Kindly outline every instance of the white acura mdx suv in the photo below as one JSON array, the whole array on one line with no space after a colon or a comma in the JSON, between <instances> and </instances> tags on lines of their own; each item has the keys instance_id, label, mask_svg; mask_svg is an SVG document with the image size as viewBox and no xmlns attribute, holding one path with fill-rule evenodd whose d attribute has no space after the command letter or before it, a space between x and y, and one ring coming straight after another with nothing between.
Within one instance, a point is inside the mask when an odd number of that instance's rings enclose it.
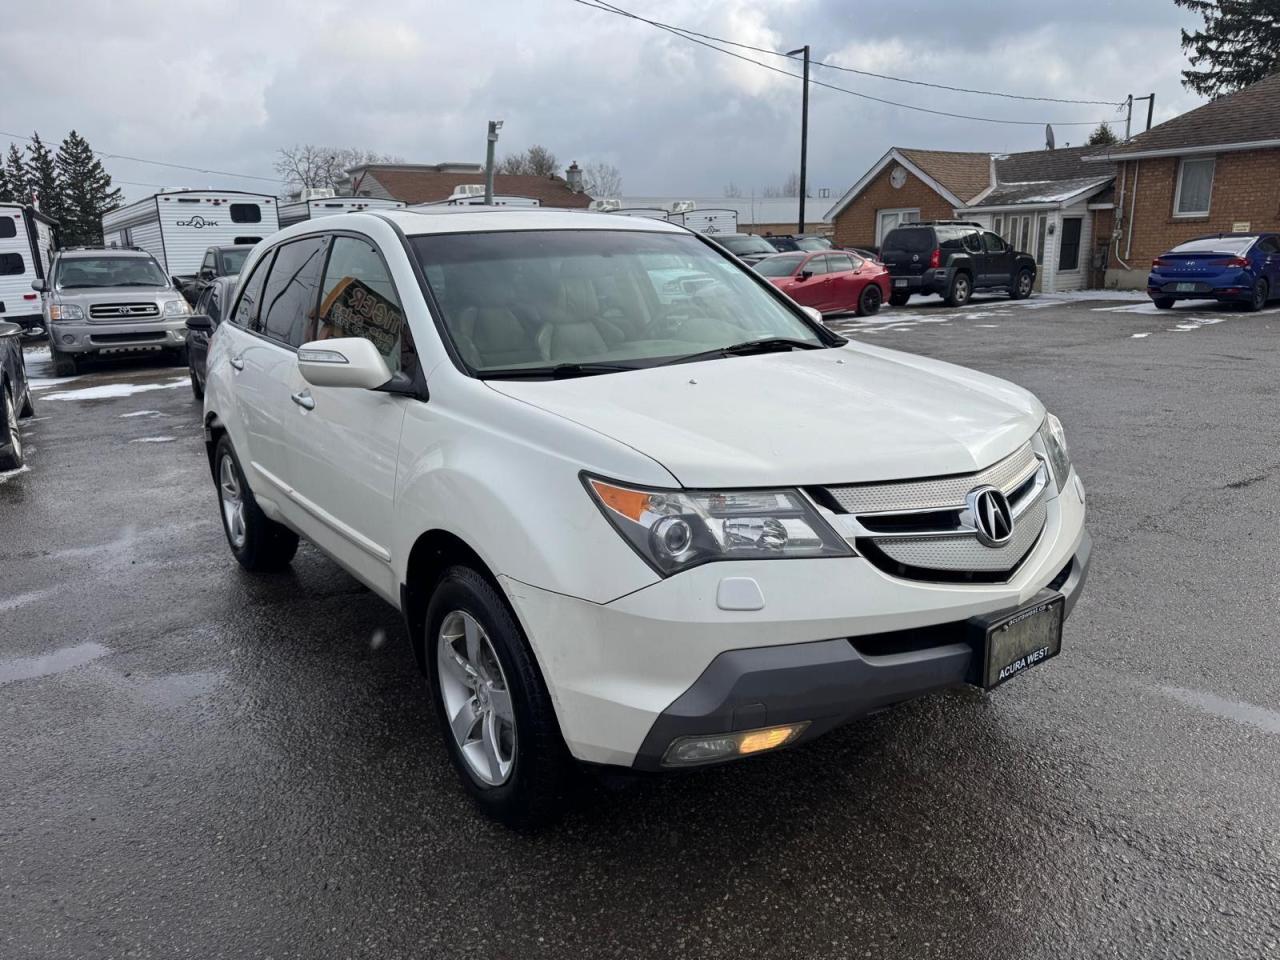
<instances>
[{"instance_id":1,"label":"white acura mdx suv","mask_svg":"<svg viewBox=\"0 0 1280 960\"><path fill-rule=\"evenodd\" d=\"M665 222L581 212L455 208L338 216L288 227L257 247L245 265L231 310L211 338L204 419L210 461L230 549L248 571L269 571L290 563L302 535L402 612L452 759L467 789L488 814L517 827L553 817L577 762L657 772L711 764L800 743L861 715L956 684L990 689L1059 653L1063 621L1082 589L1089 560L1084 487L1072 468L1060 423L1025 389L948 363L846 341L709 240Z\"/></svg>"}]
</instances>

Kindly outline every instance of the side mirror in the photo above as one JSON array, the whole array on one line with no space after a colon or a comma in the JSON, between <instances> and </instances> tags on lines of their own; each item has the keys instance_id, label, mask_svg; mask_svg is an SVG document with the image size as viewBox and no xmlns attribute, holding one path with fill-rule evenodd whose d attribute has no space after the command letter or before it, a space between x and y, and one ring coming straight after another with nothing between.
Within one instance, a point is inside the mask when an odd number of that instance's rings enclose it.
<instances>
[{"instance_id":1,"label":"side mirror","mask_svg":"<svg viewBox=\"0 0 1280 960\"><path fill-rule=\"evenodd\" d=\"M808 270L802 270L798 276L798 280L805 280L809 279L813 275L812 271Z\"/></svg>"},{"instance_id":2,"label":"side mirror","mask_svg":"<svg viewBox=\"0 0 1280 960\"><path fill-rule=\"evenodd\" d=\"M34 291L41 292L45 292L47 289L47 283L45 279L36 279L31 282L31 287Z\"/></svg>"},{"instance_id":3,"label":"side mirror","mask_svg":"<svg viewBox=\"0 0 1280 960\"><path fill-rule=\"evenodd\" d=\"M374 389L384 386L392 379L391 373L382 357L370 341L363 338L337 338L304 343L297 352L299 371L305 380L315 386Z\"/></svg>"},{"instance_id":4,"label":"side mirror","mask_svg":"<svg viewBox=\"0 0 1280 960\"><path fill-rule=\"evenodd\" d=\"M205 268L200 271L200 278L204 280L210 280L214 279L214 270L211 268Z\"/></svg>"},{"instance_id":5,"label":"side mirror","mask_svg":"<svg viewBox=\"0 0 1280 960\"><path fill-rule=\"evenodd\" d=\"M189 317L186 321L186 328L190 331L194 331L208 333L214 331L215 325L211 317L206 314L196 314Z\"/></svg>"},{"instance_id":6,"label":"side mirror","mask_svg":"<svg viewBox=\"0 0 1280 960\"><path fill-rule=\"evenodd\" d=\"M802 306L801 309L808 317L816 322L821 323L823 322L823 315L818 309L808 306Z\"/></svg>"}]
</instances>

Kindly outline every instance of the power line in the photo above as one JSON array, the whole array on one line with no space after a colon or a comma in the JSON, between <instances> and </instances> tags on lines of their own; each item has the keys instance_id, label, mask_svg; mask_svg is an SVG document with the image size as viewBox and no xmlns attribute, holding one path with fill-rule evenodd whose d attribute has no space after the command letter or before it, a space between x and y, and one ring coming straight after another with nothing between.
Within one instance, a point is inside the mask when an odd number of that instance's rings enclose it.
<instances>
[{"instance_id":1,"label":"power line","mask_svg":"<svg viewBox=\"0 0 1280 960\"><path fill-rule=\"evenodd\" d=\"M572 0L572 2L594 9L642 22L663 30L683 39L779 74L803 81L802 76L732 51L700 39L689 31L643 17L599 0ZM924 107L874 96L823 81L810 79L809 83L866 100L933 115L996 124L1041 126L1044 121L1016 120L961 114ZM1057 126L1094 126L1107 121L1053 121ZM787 55L778 51L764 50L764 52L785 57ZM717 38L712 38L721 42L734 43Z\"/></svg>"},{"instance_id":2,"label":"power line","mask_svg":"<svg viewBox=\"0 0 1280 960\"><path fill-rule=\"evenodd\" d=\"M167 167L206 174L264 181L274 183L284 183L283 179L237 173L191 166L94 150L95 154L103 158L122 160ZM34 142L33 138L0 130L0 135L28 142Z\"/></svg>"}]
</instances>

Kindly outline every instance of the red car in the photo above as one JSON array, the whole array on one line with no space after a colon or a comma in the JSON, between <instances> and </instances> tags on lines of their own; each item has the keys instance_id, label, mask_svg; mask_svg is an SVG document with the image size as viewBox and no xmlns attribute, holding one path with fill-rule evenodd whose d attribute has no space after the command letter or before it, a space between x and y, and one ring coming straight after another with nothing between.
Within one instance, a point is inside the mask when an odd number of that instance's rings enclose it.
<instances>
[{"instance_id":1,"label":"red car","mask_svg":"<svg viewBox=\"0 0 1280 960\"><path fill-rule=\"evenodd\" d=\"M824 313L855 312L859 315L875 314L890 294L889 272L882 264L844 252L832 250L826 252L804 253L800 252L780 254L765 258L753 265L755 270L801 305L815 308Z\"/></svg>"}]
</instances>

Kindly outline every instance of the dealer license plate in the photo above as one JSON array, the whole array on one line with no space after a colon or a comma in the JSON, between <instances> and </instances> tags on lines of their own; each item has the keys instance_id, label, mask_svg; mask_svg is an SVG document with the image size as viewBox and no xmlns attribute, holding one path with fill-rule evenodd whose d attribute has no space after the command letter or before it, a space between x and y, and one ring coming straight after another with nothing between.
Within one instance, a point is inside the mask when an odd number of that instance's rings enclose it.
<instances>
[{"instance_id":1,"label":"dealer license plate","mask_svg":"<svg viewBox=\"0 0 1280 960\"><path fill-rule=\"evenodd\" d=\"M983 686L990 690L1057 655L1060 651L1065 600L1060 594L1037 601L1032 605L988 624L986 635Z\"/></svg>"},{"instance_id":2,"label":"dealer license plate","mask_svg":"<svg viewBox=\"0 0 1280 960\"><path fill-rule=\"evenodd\" d=\"M904 287L904 288L908 286L908 279L897 279L893 282L895 287Z\"/></svg>"},{"instance_id":3,"label":"dealer license plate","mask_svg":"<svg viewBox=\"0 0 1280 960\"><path fill-rule=\"evenodd\" d=\"M1175 288L1177 292L1195 292L1197 288L1197 284L1193 282L1183 282L1176 284Z\"/></svg>"}]
</instances>

